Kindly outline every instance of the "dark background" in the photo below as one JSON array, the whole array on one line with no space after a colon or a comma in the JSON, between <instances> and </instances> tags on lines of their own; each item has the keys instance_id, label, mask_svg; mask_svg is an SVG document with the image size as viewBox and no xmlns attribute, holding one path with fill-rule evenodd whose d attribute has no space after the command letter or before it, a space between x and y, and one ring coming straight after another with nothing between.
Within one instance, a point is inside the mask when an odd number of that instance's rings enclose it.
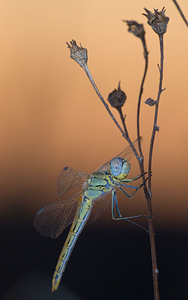
<instances>
[{"instance_id":1,"label":"dark background","mask_svg":"<svg viewBox=\"0 0 188 300\"><path fill-rule=\"evenodd\" d=\"M63 299L128 299L132 300L143 299L152 299L152 281L150 251L148 234L144 231L129 224L125 221L117 222L107 219L105 227L101 217L97 223L86 226L79 239L72 254L61 282L58 291L52 294L51 289L51 282L56 263L61 250L69 228L56 240L44 237L38 234L33 227L32 220L27 220L19 217L19 221L15 218L10 222L2 224L0 228L1 234L1 245L0 250L1 264L0 299L4 300ZM164 230L156 227L156 243L159 271L159 279L161 299L187 299L188 294L187 290L188 278L188 245L187 232Z\"/></svg>"}]
</instances>

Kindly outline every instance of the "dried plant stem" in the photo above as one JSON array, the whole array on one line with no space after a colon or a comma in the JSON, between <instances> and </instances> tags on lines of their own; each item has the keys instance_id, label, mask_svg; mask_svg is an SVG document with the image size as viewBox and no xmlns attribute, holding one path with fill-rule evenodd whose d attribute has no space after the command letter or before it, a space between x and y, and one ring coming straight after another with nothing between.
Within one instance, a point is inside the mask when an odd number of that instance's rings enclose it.
<instances>
[{"instance_id":1,"label":"dried plant stem","mask_svg":"<svg viewBox=\"0 0 188 300\"><path fill-rule=\"evenodd\" d=\"M188 22L186 18L183 13L183 12L180 7L176 0L172 0L180 14L186 25L188 26Z\"/></svg>"},{"instance_id":2,"label":"dried plant stem","mask_svg":"<svg viewBox=\"0 0 188 300\"><path fill-rule=\"evenodd\" d=\"M125 117L123 115L121 107L119 110L118 108L118 110L120 117L120 118L122 122L125 134L124 133L124 138L126 139L130 146L138 161L140 160L140 159L139 155L132 142L129 136L127 127L126 126L125 121Z\"/></svg>"},{"instance_id":3,"label":"dried plant stem","mask_svg":"<svg viewBox=\"0 0 188 300\"><path fill-rule=\"evenodd\" d=\"M154 290L154 294L155 300L159 300L160 298L159 294L158 279L158 273L157 260L155 242L155 236L153 224L153 219L151 218L152 214L151 195L151 169L150 172L150 193L148 193L148 190L146 184L144 184L144 191L147 202L148 218L148 223L150 242L151 251L152 265L153 282ZM139 139L140 135L140 111L141 99L143 92L143 88L147 72L148 66L148 53L146 45L145 37L141 38L144 50L145 66L144 73L141 84L138 102L137 113L137 136ZM144 157L143 155L140 140L139 143L139 148L140 158L141 158L139 163L140 169L142 174L144 174ZM143 182L145 180L144 176L143 178Z\"/></svg>"},{"instance_id":4,"label":"dried plant stem","mask_svg":"<svg viewBox=\"0 0 188 300\"><path fill-rule=\"evenodd\" d=\"M155 137L156 131L160 130L159 129L157 125L157 121L159 105L159 102L161 94L163 91L162 87L163 73L163 63L164 59L163 40L163 34L161 34L159 35L160 51L160 64L159 71L160 75L159 84L159 88L156 102L155 109L154 121L152 134L151 139L149 155L148 174L148 189L150 197L151 199L151 175L152 161L153 149Z\"/></svg>"},{"instance_id":5,"label":"dried plant stem","mask_svg":"<svg viewBox=\"0 0 188 300\"><path fill-rule=\"evenodd\" d=\"M148 224L150 241L152 264L153 283L154 289L154 299L159 300L160 298L159 294L158 281L158 272L156 252L155 243L155 235L154 231L152 215L151 194L151 167L153 148L154 143L155 133L158 128L156 124L157 124L158 109L160 95L162 91L163 66L163 35L159 35L160 43L161 60L160 69L160 77L159 90L155 108L155 112L153 132L151 140L150 148L149 161L148 173L149 177L148 188L144 183L144 191L147 202L148 218ZM129 136L127 128L125 122L125 117L123 116L122 109L118 109L119 114L123 125L123 130L117 121L103 98L96 85L86 64L83 68L92 85L103 104L118 128L121 132L123 136L127 141L132 149L138 161L141 172L143 176L142 180L145 184L144 166L144 159L141 147L140 138L140 112L141 100L143 92L143 89L148 67L148 53L146 45L145 38L141 38L144 50L145 67L140 89L137 112L137 135L139 143L139 154L136 150Z\"/></svg>"},{"instance_id":6,"label":"dried plant stem","mask_svg":"<svg viewBox=\"0 0 188 300\"><path fill-rule=\"evenodd\" d=\"M151 251L152 265L153 282L154 292L154 298L155 300L159 300L160 298L159 294L158 279L158 272L157 261L155 243L155 235L154 231L152 215L151 194L151 168L150 170L150 194L146 185L145 183L144 186L143 185L145 195L147 202L148 219L148 223L150 242ZM142 179L144 184L145 182L144 167L144 157L142 151L140 140L140 110L141 100L143 92L143 88L147 72L148 66L148 53L146 45L145 38L141 38L144 50L145 66L144 72L141 84L138 102L137 113L137 135L139 143L138 145L139 147L139 155L136 156L139 164L140 170L143 175ZM123 112L118 112L120 113L121 121L122 121L125 132L127 132L127 129L125 123L125 118L123 118L122 113ZM162 84L162 80L160 86L160 91L162 91L161 88ZM157 115L156 113L156 119L155 119L157 122ZM152 151L151 152L151 160L152 158ZM162 48L163 50L163 46L161 44ZM152 145L152 149L153 149L153 143ZM163 67L163 64L160 65Z\"/></svg>"},{"instance_id":7,"label":"dried plant stem","mask_svg":"<svg viewBox=\"0 0 188 300\"><path fill-rule=\"evenodd\" d=\"M124 129L124 131L121 127L112 113L109 107L102 96L95 83L93 79L89 70L88 66L85 64L86 65L82 66L92 85L98 96L102 102L106 109L109 114L118 128L121 132L123 137L126 139L135 155L138 160L139 160L139 156L138 153L135 148L129 136L128 131L125 124L124 119L122 112L122 110L119 111L122 122Z\"/></svg>"},{"instance_id":8,"label":"dried plant stem","mask_svg":"<svg viewBox=\"0 0 188 300\"><path fill-rule=\"evenodd\" d=\"M141 84L140 89L139 97L138 101L137 112L137 138L139 139L140 135L140 113L141 99L143 92L143 88L145 80L148 67L148 53L146 45L145 37L143 36L141 39L144 50L145 66L144 73ZM140 156L143 157L143 153L142 152L140 140L139 140L139 144L138 142Z\"/></svg>"},{"instance_id":9,"label":"dried plant stem","mask_svg":"<svg viewBox=\"0 0 188 300\"><path fill-rule=\"evenodd\" d=\"M147 72L148 68L148 53L146 44L145 35L141 38L141 39L144 50L145 67L143 76L140 88L138 103L137 110L137 133L139 152L139 156L140 154L139 160L139 164L141 172L141 174L144 174L144 157L142 151L140 139L140 114L141 100L143 92L143 89ZM147 199L149 197L147 188L145 182L145 176L142 177L144 185L144 187L143 185L145 195Z\"/></svg>"},{"instance_id":10,"label":"dried plant stem","mask_svg":"<svg viewBox=\"0 0 188 300\"><path fill-rule=\"evenodd\" d=\"M153 224L153 219L151 218L152 214L152 211L151 198L147 198L148 219L149 234L150 240L151 255L152 263L152 269L153 281L154 295L154 299L156 300L160 300L159 290L158 279L158 275L159 273L157 265L157 260L155 242L155 236Z\"/></svg>"},{"instance_id":11,"label":"dried plant stem","mask_svg":"<svg viewBox=\"0 0 188 300\"><path fill-rule=\"evenodd\" d=\"M123 125L124 131L121 127L112 113L109 107L102 96L95 83L92 77L88 67L89 66L85 65L83 66L82 66L92 85L98 96L102 102L106 109L109 114L115 123L118 128L121 132L124 138L126 139L134 153L138 161L140 161L140 158L137 151L136 150L129 136L127 128L125 124L125 119L124 117L121 109L118 110Z\"/></svg>"},{"instance_id":12,"label":"dried plant stem","mask_svg":"<svg viewBox=\"0 0 188 300\"><path fill-rule=\"evenodd\" d=\"M152 216L152 209L151 200L152 196L151 189L151 173L152 161L153 149L156 131L158 131L157 121L159 104L160 96L163 90L162 91L163 70L164 53L163 46L163 34L159 34L160 50L160 69L159 67L160 74L159 87L158 94L155 107L155 111L153 128L150 146L149 156L148 175L148 187L149 197L147 197L148 216ZM152 262L153 276L154 294L155 300L159 300L160 298L159 294L158 281L158 273L156 252L155 245L154 231L153 226L153 222L152 218L148 218L149 231L150 241L151 250Z\"/></svg>"},{"instance_id":13,"label":"dried plant stem","mask_svg":"<svg viewBox=\"0 0 188 300\"><path fill-rule=\"evenodd\" d=\"M98 96L102 102L110 116L122 134L124 137L125 135L125 134L123 130L119 124L111 111L109 107L102 96L95 83L92 77L88 67L89 66L85 65L83 66L82 66L92 85Z\"/></svg>"}]
</instances>

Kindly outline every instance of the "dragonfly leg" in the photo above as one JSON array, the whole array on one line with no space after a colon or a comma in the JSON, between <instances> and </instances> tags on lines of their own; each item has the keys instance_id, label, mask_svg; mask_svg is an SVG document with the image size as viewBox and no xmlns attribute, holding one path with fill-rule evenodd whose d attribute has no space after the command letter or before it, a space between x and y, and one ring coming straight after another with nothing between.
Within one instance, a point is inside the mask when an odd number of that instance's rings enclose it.
<instances>
[{"instance_id":1,"label":"dragonfly leg","mask_svg":"<svg viewBox=\"0 0 188 300\"><path fill-rule=\"evenodd\" d=\"M131 199L137 191L138 190L141 188L148 179L147 177L146 180L141 185L137 186L126 184L124 184L120 182L117 183L117 186L130 198L130 196L124 192L125 191L120 188L121 186L126 187L134 189L136 189L135 193L131 196ZM125 181L122 182L128 182L128 183L133 181L134 180L140 179L139 178L143 175L139 175L131 179L128 179Z\"/></svg>"},{"instance_id":2,"label":"dragonfly leg","mask_svg":"<svg viewBox=\"0 0 188 300\"><path fill-rule=\"evenodd\" d=\"M121 181L124 182L128 182L128 183L139 179L145 175L146 174L148 173L146 172L142 174L140 174L138 175L133 178L126 178L123 180ZM147 181L148 177L147 179L144 181Z\"/></svg>"},{"instance_id":3,"label":"dragonfly leg","mask_svg":"<svg viewBox=\"0 0 188 300\"><path fill-rule=\"evenodd\" d=\"M121 187L125 187L134 189L138 189L140 187L131 185L123 184L118 184L119 189Z\"/></svg>"},{"instance_id":4,"label":"dragonfly leg","mask_svg":"<svg viewBox=\"0 0 188 300\"><path fill-rule=\"evenodd\" d=\"M140 228L145 230L147 232L149 231L144 227L130 220L131 219L137 218L140 217L146 217L146 215L140 215L128 217L122 217L122 216L119 209L118 204L117 197L115 189L113 190L112 191L112 216L113 220L119 221L120 220L125 220L130 223ZM118 216L117 218L115 215L115 209L116 209Z\"/></svg>"},{"instance_id":5,"label":"dragonfly leg","mask_svg":"<svg viewBox=\"0 0 188 300\"><path fill-rule=\"evenodd\" d=\"M119 218L122 218L118 205L116 192L114 188L112 191L112 217L115 221L117 218L115 216L115 208L116 208L118 215Z\"/></svg>"},{"instance_id":6,"label":"dragonfly leg","mask_svg":"<svg viewBox=\"0 0 188 300\"><path fill-rule=\"evenodd\" d=\"M142 184L138 186L126 185L125 185L120 184L122 185L117 187L130 199L132 198L143 185L143 182ZM130 195L126 192L125 192L121 186L130 188L135 189L134 193L131 195Z\"/></svg>"}]
</instances>

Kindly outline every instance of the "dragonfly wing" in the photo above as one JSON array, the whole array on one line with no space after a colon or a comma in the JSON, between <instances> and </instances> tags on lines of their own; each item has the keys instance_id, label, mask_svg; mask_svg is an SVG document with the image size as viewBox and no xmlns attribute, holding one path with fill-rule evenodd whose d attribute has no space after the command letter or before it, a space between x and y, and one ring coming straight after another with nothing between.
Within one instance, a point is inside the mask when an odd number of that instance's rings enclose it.
<instances>
[{"instance_id":1,"label":"dragonfly wing","mask_svg":"<svg viewBox=\"0 0 188 300\"><path fill-rule=\"evenodd\" d=\"M117 157L126 158L128 162L132 157L133 155L133 151L131 147L130 146L130 145L127 147L121 152L117 155ZM133 142L134 148L135 146L136 151L138 151L138 141L139 139L137 139ZM141 136L140 139L141 144L143 140L143 139Z\"/></svg>"},{"instance_id":2,"label":"dragonfly wing","mask_svg":"<svg viewBox=\"0 0 188 300\"><path fill-rule=\"evenodd\" d=\"M93 207L87 223L92 223L96 221L107 207L110 205L111 201L111 192L109 192L104 195L96 199L93 203Z\"/></svg>"},{"instance_id":3,"label":"dragonfly wing","mask_svg":"<svg viewBox=\"0 0 188 300\"><path fill-rule=\"evenodd\" d=\"M71 193L74 194L80 191L81 191L82 188L84 183L87 179L88 175L86 172L78 172L69 167L65 167L60 173L57 179L57 194L59 199L63 197L67 192L71 190Z\"/></svg>"},{"instance_id":4,"label":"dragonfly wing","mask_svg":"<svg viewBox=\"0 0 188 300\"><path fill-rule=\"evenodd\" d=\"M67 226L73 222L75 214L76 214L77 206L77 200L82 196L81 192L73 197L63 201L50 204L45 206L39 210L35 217L34 224L34 226L40 234L53 238L57 238L63 231Z\"/></svg>"},{"instance_id":5,"label":"dragonfly wing","mask_svg":"<svg viewBox=\"0 0 188 300\"><path fill-rule=\"evenodd\" d=\"M124 159L126 158L128 162L130 160L133 155L133 152L130 146L130 145L128 146L121 152L117 155L112 158L116 157L120 157ZM105 172L109 170L109 166L111 159L109 160L96 171L98 172ZM133 143L134 147L135 147L137 151L138 149L138 139L136 139ZM142 138L140 138L141 140L142 142Z\"/></svg>"}]
</instances>

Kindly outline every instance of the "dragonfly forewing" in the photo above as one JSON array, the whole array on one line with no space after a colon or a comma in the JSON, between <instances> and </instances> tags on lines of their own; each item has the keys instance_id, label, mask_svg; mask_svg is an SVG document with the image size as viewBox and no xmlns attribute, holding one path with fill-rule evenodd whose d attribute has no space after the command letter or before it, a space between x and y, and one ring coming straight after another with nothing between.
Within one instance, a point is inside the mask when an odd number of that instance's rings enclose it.
<instances>
[{"instance_id":1,"label":"dragonfly forewing","mask_svg":"<svg viewBox=\"0 0 188 300\"><path fill-rule=\"evenodd\" d=\"M68 192L70 192L69 196L70 196L77 193L82 190L83 185L87 180L88 176L87 172L78 172L69 167L65 167L60 173L57 179L57 194L59 199L60 199Z\"/></svg>"},{"instance_id":2,"label":"dragonfly forewing","mask_svg":"<svg viewBox=\"0 0 188 300\"><path fill-rule=\"evenodd\" d=\"M130 146L130 145L128 146L121 152L117 155L116 156L116 157L120 157L120 158L124 159L126 158L128 162L132 157L133 156L133 152ZM108 172L109 168L109 165L112 159L112 158L109 160L98 169L96 170L99 172ZM137 151L138 149L138 139L136 139L133 143L134 146ZM142 143L142 138L140 138L140 139Z\"/></svg>"}]
</instances>

